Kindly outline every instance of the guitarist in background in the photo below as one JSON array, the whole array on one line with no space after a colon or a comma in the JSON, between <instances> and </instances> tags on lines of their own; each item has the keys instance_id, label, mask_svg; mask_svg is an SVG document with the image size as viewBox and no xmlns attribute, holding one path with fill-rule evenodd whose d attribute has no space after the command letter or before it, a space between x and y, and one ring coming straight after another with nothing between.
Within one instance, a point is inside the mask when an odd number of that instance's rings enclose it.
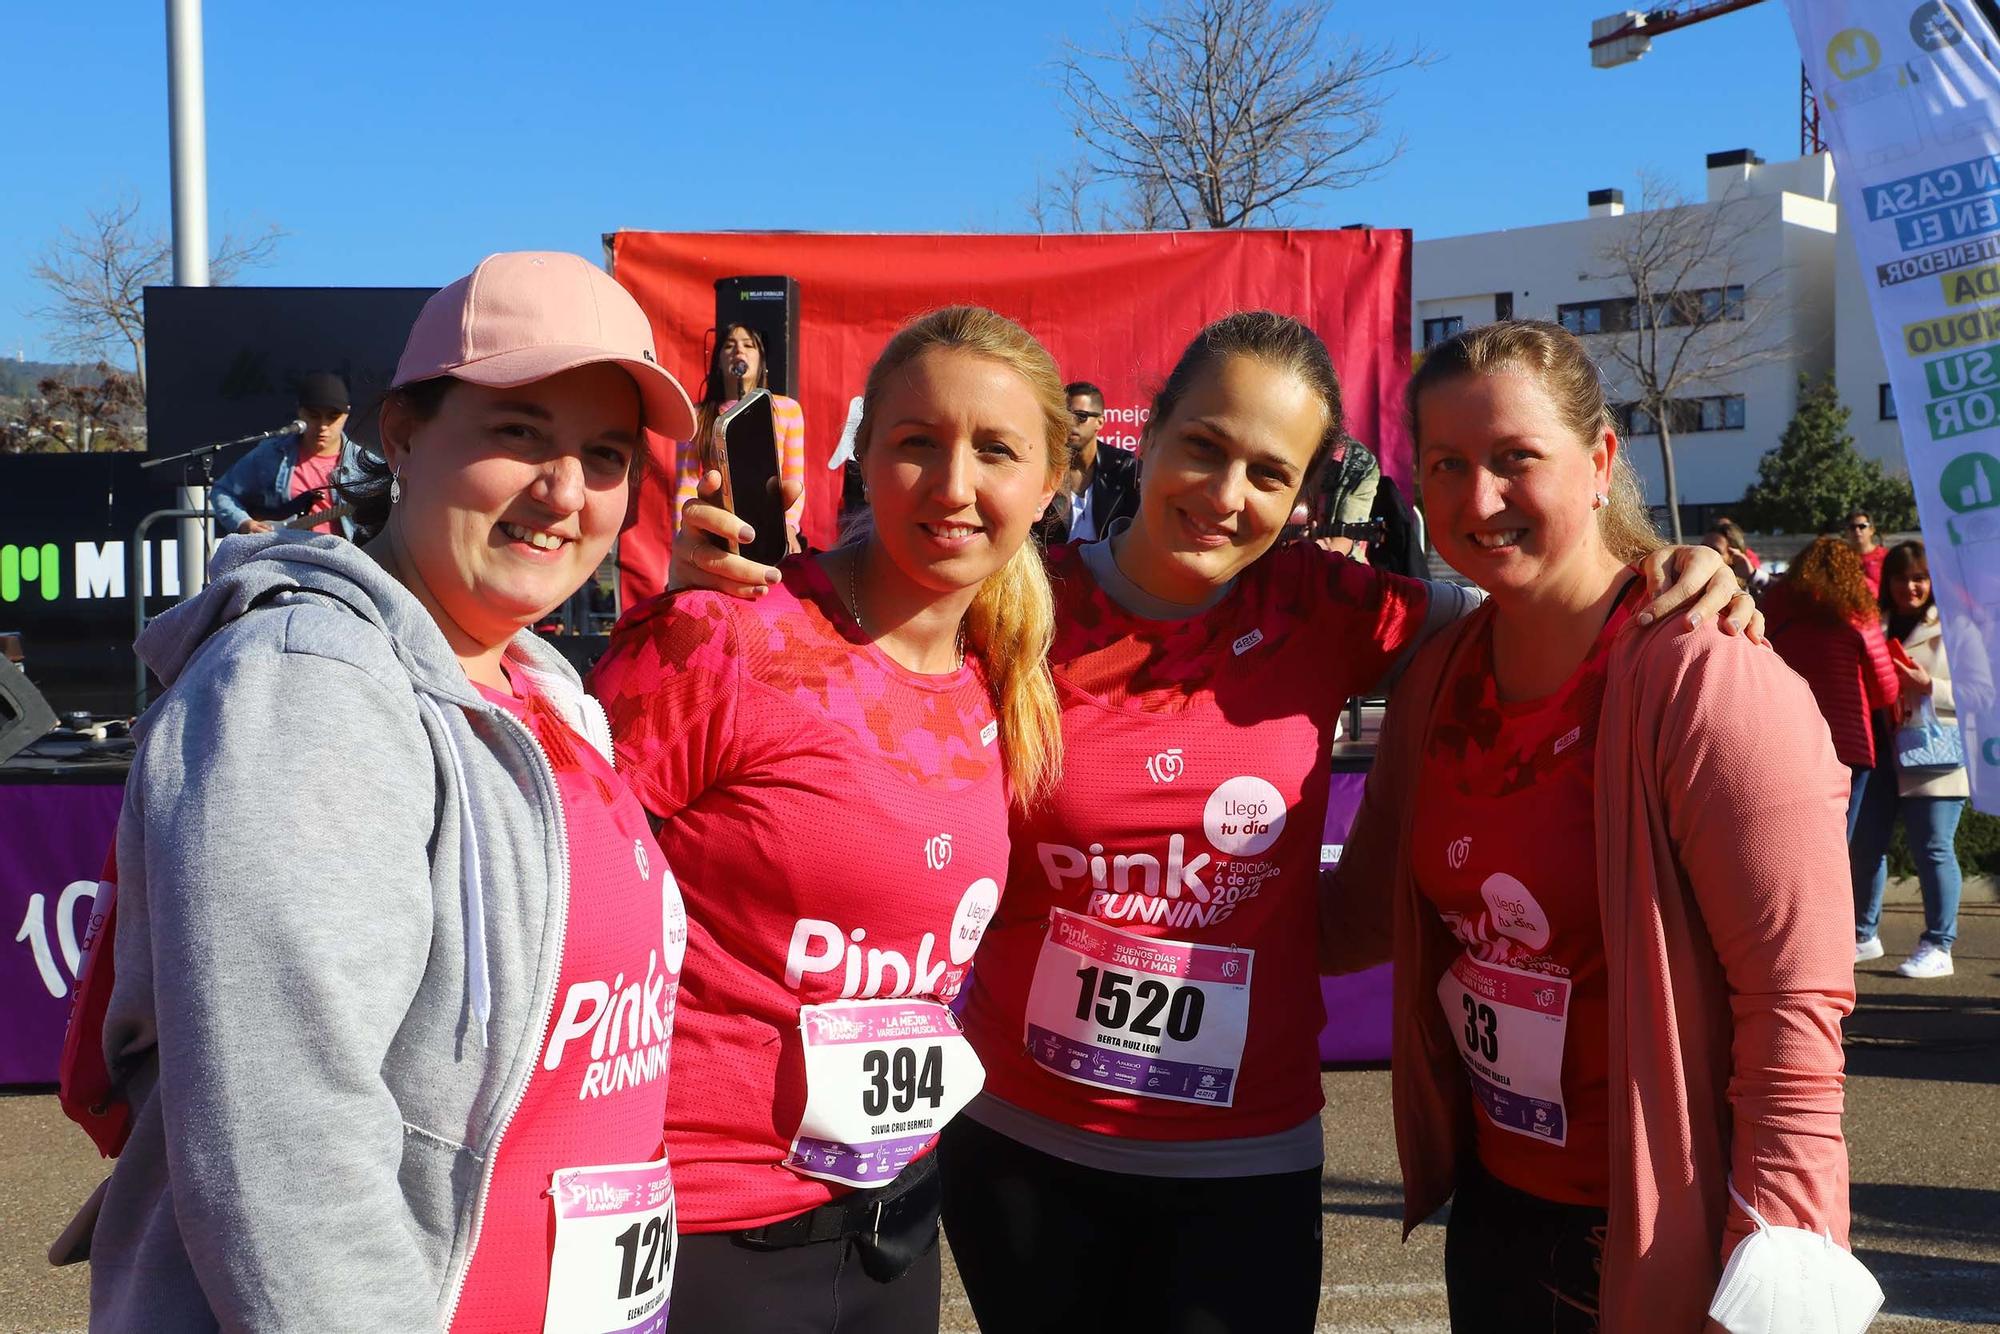
<instances>
[{"instance_id":1,"label":"guitarist in background","mask_svg":"<svg viewBox=\"0 0 2000 1334\"><path fill-rule=\"evenodd\" d=\"M313 372L300 381L298 415L305 425L304 431L273 436L259 442L216 481L211 490L211 502L220 532L261 533L281 526L328 533L347 532L343 515L329 514L321 523L286 522L334 507L333 484L352 474L357 447L344 433L350 406L349 389L340 376L329 372Z\"/></svg>"}]
</instances>

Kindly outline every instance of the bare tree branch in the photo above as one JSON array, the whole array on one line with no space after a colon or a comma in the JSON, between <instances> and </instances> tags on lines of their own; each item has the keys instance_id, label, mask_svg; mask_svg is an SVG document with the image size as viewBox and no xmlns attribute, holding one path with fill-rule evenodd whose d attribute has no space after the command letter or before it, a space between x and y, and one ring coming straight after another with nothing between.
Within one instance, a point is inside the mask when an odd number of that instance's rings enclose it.
<instances>
[{"instance_id":1,"label":"bare tree branch","mask_svg":"<svg viewBox=\"0 0 2000 1334\"><path fill-rule=\"evenodd\" d=\"M1787 354L1786 341L1772 319L1783 263L1759 264L1753 260L1752 233L1767 220L1775 199L1734 194L1706 203L1691 203L1661 176L1642 175L1642 205L1598 254L1604 270L1584 277L1620 283L1631 295L1616 328L1603 328L1604 340L1593 349L1630 383L1640 407L1658 430L1671 531L1675 542L1683 540L1673 442L1681 402L1697 386L1720 388L1722 381Z\"/></svg>"},{"instance_id":2,"label":"bare tree branch","mask_svg":"<svg viewBox=\"0 0 2000 1334\"><path fill-rule=\"evenodd\" d=\"M1312 192L1355 186L1398 158L1403 142L1383 137L1384 76L1431 61L1423 50L1372 47L1327 34L1330 0L1162 0L1159 10L1137 16L1110 51L1093 51L1068 43L1056 66L1066 113L1095 176L1142 198L1139 212L1187 227L1225 228L1281 221L1280 206Z\"/></svg>"},{"instance_id":3,"label":"bare tree branch","mask_svg":"<svg viewBox=\"0 0 2000 1334\"><path fill-rule=\"evenodd\" d=\"M81 228L62 228L30 273L49 292L50 303L31 312L56 327L55 345L61 350L89 357L116 356L128 348L141 395L145 387L143 289L171 281L171 246L159 229L142 222L139 198L130 194L104 209L89 211ZM226 235L219 239L210 263L211 281L226 285L242 270L269 262L284 234L276 225L249 237Z\"/></svg>"}]
</instances>

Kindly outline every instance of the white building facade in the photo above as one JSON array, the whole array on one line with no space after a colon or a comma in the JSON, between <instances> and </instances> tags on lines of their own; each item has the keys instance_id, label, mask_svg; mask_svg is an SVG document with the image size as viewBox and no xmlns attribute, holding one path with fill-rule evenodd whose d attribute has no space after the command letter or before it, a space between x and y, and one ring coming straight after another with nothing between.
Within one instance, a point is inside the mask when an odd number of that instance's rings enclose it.
<instances>
[{"instance_id":1,"label":"white building facade","mask_svg":"<svg viewBox=\"0 0 2000 1334\"><path fill-rule=\"evenodd\" d=\"M1749 327L1717 325L1723 336L1756 346L1750 364L1675 391L1681 403L1672 436L1681 502L1691 524L1736 503L1756 477L1759 457L1775 446L1797 407L1799 378L1833 375L1859 448L1900 472L1904 464L1886 373L1851 239L1840 234L1831 160L1826 153L1772 165L1746 150L1709 154L1704 216L1727 209L1728 261L1695 268L1676 290L1749 321ZM1639 394L1611 355L1611 340L1634 337L1631 284L1611 255L1649 216L1625 211L1619 190L1592 191L1585 216L1572 221L1417 242L1413 249L1414 353L1460 330L1502 317L1554 320L1582 336L1603 369L1613 402L1629 406ZM1625 437L1652 504L1665 504L1658 432L1643 411L1627 413Z\"/></svg>"}]
</instances>

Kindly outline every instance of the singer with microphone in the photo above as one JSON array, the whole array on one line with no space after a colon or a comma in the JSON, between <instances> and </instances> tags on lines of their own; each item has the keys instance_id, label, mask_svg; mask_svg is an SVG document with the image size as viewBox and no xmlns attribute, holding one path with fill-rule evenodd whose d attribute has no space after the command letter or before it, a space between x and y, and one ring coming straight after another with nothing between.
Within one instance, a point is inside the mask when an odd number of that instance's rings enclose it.
<instances>
[{"instance_id":1,"label":"singer with microphone","mask_svg":"<svg viewBox=\"0 0 2000 1334\"><path fill-rule=\"evenodd\" d=\"M350 536L345 505L338 505L332 488L354 476L357 447L344 433L350 406L349 388L341 377L330 372L314 372L301 379L298 398L298 419L289 430L261 440L214 483L210 497L219 530L226 533L261 533L282 526ZM314 524L294 521L317 513L326 517Z\"/></svg>"},{"instance_id":2,"label":"singer with microphone","mask_svg":"<svg viewBox=\"0 0 2000 1334\"><path fill-rule=\"evenodd\" d=\"M693 440L678 442L675 463L675 501L672 511L676 525L688 502L695 499L703 469L702 448L718 417L752 388L768 388L768 365L762 333L746 325L734 324L721 329L702 388ZM786 515L789 527L796 531L803 515L805 478L803 411L797 400L775 393L771 395L782 479L797 490Z\"/></svg>"}]
</instances>

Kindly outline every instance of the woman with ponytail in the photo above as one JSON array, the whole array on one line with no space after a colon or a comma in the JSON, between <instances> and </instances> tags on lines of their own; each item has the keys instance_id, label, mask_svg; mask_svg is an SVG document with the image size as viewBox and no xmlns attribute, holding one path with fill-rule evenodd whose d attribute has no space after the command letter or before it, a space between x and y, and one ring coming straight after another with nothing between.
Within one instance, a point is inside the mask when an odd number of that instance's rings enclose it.
<instances>
[{"instance_id":1,"label":"woman with ponytail","mask_svg":"<svg viewBox=\"0 0 2000 1334\"><path fill-rule=\"evenodd\" d=\"M1316 885L1330 746L1344 700L1373 691L1415 643L1476 605L1460 588L1392 576L1304 543L1274 544L1345 429L1339 386L1324 343L1295 318L1248 311L1219 320L1194 337L1157 396L1147 425L1137 515L1099 540L1048 552L1059 626L1050 653L1066 749L1062 782L1015 813L1006 897L981 949L965 1012L968 1035L986 1067L985 1090L944 1133L945 1222L974 1313L986 1334L1055 1330L1310 1331L1320 1291L1321 1160ZM1686 581L1647 609L1660 617L1714 579L1695 611L1719 610L1737 586L1705 548L1680 562ZM754 584L757 571L680 547L676 574ZM1670 560L1664 552L1646 563L1656 587Z\"/></svg>"},{"instance_id":2,"label":"woman with ponytail","mask_svg":"<svg viewBox=\"0 0 2000 1334\"><path fill-rule=\"evenodd\" d=\"M983 1070L950 1011L1007 877L1009 805L1032 806L1053 783L1061 760L1059 709L1046 661L1055 626L1049 582L1028 533L1065 473L1069 414L1054 361L1023 328L986 309L956 306L918 318L891 339L866 381L856 449L872 501L872 523L838 550L790 559L754 602L700 590L671 594L632 613L591 682L612 718L620 769L652 816L688 903L689 934L666 1135L675 1167L680 1253L672 1319L678 1333L840 1328L931 1334L939 1314L938 1173L930 1151L941 1128L980 1088Z\"/></svg>"}]
</instances>

